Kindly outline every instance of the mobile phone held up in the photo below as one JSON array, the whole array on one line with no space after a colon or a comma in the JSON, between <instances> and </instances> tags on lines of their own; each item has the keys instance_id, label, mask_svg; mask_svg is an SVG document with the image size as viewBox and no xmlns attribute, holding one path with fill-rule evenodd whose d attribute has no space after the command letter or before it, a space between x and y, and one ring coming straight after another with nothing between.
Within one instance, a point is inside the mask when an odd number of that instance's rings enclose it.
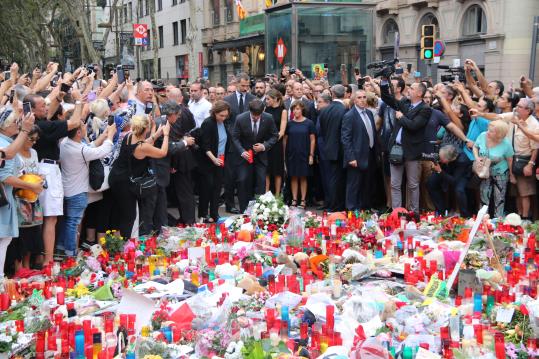
<instances>
[{"instance_id":1,"label":"mobile phone held up","mask_svg":"<svg viewBox=\"0 0 539 359\"><path fill-rule=\"evenodd\" d=\"M25 116L29 113L31 112L31 103L29 102L24 102L23 105L23 111Z\"/></svg>"},{"instance_id":2,"label":"mobile phone held up","mask_svg":"<svg viewBox=\"0 0 539 359\"><path fill-rule=\"evenodd\" d=\"M125 81L126 80L124 71L122 65L118 65L117 67L116 65L116 71L118 80L118 84L123 84Z\"/></svg>"},{"instance_id":3,"label":"mobile phone held up","mask_svg":"<svg viewBox=\"0 0 539 359\"><path fill-rule=\"evenodd\" d=\"M66 93L70 91L71 86L70 85L66 83L62 83L61 86L61 92L62 92Z\"/></svg>"}]
</instances>

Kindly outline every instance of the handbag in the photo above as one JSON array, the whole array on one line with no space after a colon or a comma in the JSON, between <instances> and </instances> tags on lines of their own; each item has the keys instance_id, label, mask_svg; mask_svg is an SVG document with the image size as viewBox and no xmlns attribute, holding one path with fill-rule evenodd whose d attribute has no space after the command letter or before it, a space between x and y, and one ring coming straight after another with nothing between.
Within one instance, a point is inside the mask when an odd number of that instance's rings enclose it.
<instances>
[{"instance_id":1,"label":"handbag","mask_svg":"<svg viewBox=\"0 0 539 359\"><path fill-rule=\"evenodd\" d=\"M0 207L3 207L9 204L9 203L5 189L2 183L0 181Z\"/></svg>"},{"instance_id":2,"label":"handbag","mask_svg":"<svg viewBox=\"0 0 539 359\"><path fill-rule=\"evenodd\" d=\"M491 160L488 153L488 147L487 150L487 156L482 159L480 159L476 158L473 163L472 168L473 172L481 179L486 179L490 177L490 172Z\"/></svg>"},{"instance_id":3,"label":"handbag","mask_svg":"<svg viewBox=\"0 0 539 359\"><path fill-rule=\"evenodd\" d=\"M42 207L38 201L32 203L20 198L17 198L17 210L19 222L19 227L31 227L43 224L43 211Z\"/></svg>"},{"instance_id":4,"label":"handbag","mask_svg":"<svg viewBox=\"0 0 539 359\"><path fill-rule=\"evenodd\" d=\"M531 156L523 156L515 155L513 156L512 167L512 171L513 175L518 176L525 176L524 173L524 169L528 164L531 159ZM516 124L513 130L512 141L512 145L515 149L514 142L516 128Z\"/></svg>"},{"instance_id":5,"label":"handbag","mask_svg":"<svg viewBox=\"0 0 539 359\"><path fill-rule=\"evenodd\" d=\"M132 153L128 160L129 172L129 190L135 195L137 199L141 200L149 197L156 192L157 187L157 183L156 176L147 169L145 173L141 176L133 177L132 172L132 164L131 164L134 153ZM128 144L130 140L128 137Z\"/></svg>"},{"instance_id":6,"label":"handbag","mask_svg":"<svg viewBox=\"0 0 539 359\"><path fill-rule=\"evenodd\" d=\"M389 159L390 164L397 165L402 165L404 161L404 157L402 145L395 143L391 148L389 154L388 161Z\"/></svg>"},{"instance_id":7,"label":"handbag","mask_svg":"<svg viewBox=\"0 0 539 359\"><path fill-rule=\"evenodd\" d=\"M110 187L108 181L108 177L110 173L110 166L105 166L100 159L93 160L88 163L85 158L83 151L84 147L80 149L83 159L88 166L89 174L89 184L91 189L95 192L100 192L104 191Z\"/></svg>"}]
</instances>

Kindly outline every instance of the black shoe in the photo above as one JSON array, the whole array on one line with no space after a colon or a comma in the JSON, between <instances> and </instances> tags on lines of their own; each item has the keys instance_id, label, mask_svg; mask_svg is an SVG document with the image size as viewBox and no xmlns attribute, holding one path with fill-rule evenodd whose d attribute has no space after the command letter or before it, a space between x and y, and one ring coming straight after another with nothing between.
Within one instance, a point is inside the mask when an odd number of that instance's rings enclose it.
<instances>
[{"instance_id":1,"label":"black shoe","mask_svg":"<svg viewBox=\"0 0 539 359\"><path fill-rule=\"evenodd\" d=\"M240 212L237 208L233 207L227 207L226 210L226 212L233 214L240 214Z\"/></svg>"}]
</instances>

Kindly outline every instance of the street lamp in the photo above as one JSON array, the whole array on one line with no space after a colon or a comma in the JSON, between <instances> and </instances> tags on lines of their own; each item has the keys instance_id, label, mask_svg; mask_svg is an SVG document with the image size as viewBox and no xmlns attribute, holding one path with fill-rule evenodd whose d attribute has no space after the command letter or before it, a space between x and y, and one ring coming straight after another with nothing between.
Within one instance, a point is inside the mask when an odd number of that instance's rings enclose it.
<instances>
[{"instance_id":1,"label":"street lamp","mask_svg":"<svg viewBox=\"0 0 539 359\"><path fill-rule=\"evenodd\" d=\"M234 51L232 55L232 62L236 63L237 61L238 63L239 58L238 53L237 51Z\"/></svg>"},{"instance_id":2,"label":"street lamp","mask_svg":"<svg viewBox=\"0 0 539 359\"><path fill-rule=\"evenodd\" d=\"M265 59L265 53L263 49L260 49L259 53L258 51L258 57L259 61L264 61Z\"/></svg>"}]
</instances>

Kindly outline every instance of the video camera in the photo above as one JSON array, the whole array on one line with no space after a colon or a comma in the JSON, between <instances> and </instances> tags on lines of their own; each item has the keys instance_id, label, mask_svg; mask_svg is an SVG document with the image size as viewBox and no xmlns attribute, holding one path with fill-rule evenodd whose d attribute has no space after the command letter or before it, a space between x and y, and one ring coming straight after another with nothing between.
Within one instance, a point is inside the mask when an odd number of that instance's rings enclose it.
<instances>
[{"instance_id":1,"label":"video camera","mask_svg":"<svg viewBox=\"0 0 539 359\"><path fill-rule=\"evenodd\" d=\"M375 69L375 72L373 73L373 77L379 77L381 76L386 78L390 78L392 74L396 71L396 67L395 66L399 61L399 59L395 58L395 59L376 62L371 63L367 65L367 69Z\"/></svg>"},{"instance_id":2,"label":"video camera","mask_svg":"<svg viewBox=\"0 0 539 359\"><path fill-rule=\"evenodd\" d=\"M456 80L460 81L461 82L465 82L466 80L464 67L461 66L457 67L453 67L446 65L438 65L438 69L446 70L447 72L446 74L442 74L441 77L441 82L452 82Z\"/></svg>"},{"instance_id":3,"label":"video camera","mask_svg":"<svg viewBox=\"0 0 539 359\"><path fill-rule=\"evenodd\" d=\"M421 156L421 160L426 161L430 161L436 164L440 164L440 157L439 153L440 147L440 142L438 141L429 141L430 145L434 145L434 151L431 153L422 153Z\"/></svg>"}]
</instances>

